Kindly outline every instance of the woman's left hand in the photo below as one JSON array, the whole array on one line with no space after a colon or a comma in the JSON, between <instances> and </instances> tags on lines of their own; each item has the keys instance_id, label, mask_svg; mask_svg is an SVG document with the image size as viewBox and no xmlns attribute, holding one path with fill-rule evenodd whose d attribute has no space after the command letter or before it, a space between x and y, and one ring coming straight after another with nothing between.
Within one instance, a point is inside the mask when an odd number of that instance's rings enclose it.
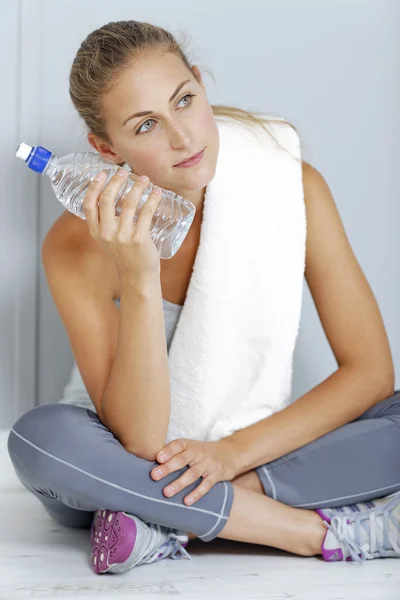
<instances>
[{"instance_id":1,"label":"woman's left hand","mask_svg":"<svg viewBox=\"0 0 400 600\"><path fill-rule=\"evenodd\" d=\"M210 442L179 438L170 442L157 454L156 461L163 464L152 469L151 474L152 478L158 481L167 475L188 465L190 468L180 477L163 489L165 495L170 497L196 481L199 477L203 477L202 483L184 498L185 505L190 505L197 501L208 492L217 482L234 479L236 475L231 444L226 438ZM157 470L161 470L161 474L157 476Z\"/></svg>"}]
</instances>

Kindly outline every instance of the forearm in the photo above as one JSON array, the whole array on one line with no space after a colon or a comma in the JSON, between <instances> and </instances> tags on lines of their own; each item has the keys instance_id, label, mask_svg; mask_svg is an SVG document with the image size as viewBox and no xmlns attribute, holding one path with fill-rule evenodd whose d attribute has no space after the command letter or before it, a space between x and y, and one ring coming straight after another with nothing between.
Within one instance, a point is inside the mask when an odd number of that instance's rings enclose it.
<instances>
[{"instance_id":1,"label":"forearm","mask_svg":"<svg viewBox=\"0 0 400 600\"><path fill-rule=\"evenodd\" d=\"M140 289L123 282L121 288L120 319L118 340L115 357L109 379L103 395L102 408L106 424L127 450L150 460L161 448L165 442L170 415L170 384L161 285L158 280Z\"/></svg>"},{"instance_id":2,"label":"forearm","mask_svg":"<svg viewBox=\"0 0 400 600\"><path fill-rule=\"evenodd\" d=\"M238 431L223 439L232 446L237 475L243 473L281 457L358 418L377 402L389 396L391 392L387 385L365 369L343 365L323 382L282 410L244 429Z\"/></svg>"}]
</instances>

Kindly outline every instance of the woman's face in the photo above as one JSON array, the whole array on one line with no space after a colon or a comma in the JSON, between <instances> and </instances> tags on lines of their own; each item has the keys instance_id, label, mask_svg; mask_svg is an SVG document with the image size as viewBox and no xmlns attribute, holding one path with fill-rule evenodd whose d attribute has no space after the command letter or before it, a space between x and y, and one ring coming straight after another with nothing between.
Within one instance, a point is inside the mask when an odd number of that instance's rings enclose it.
<instances>
[{"instance_id":1,"label":"woman's face","mask_svg":"<svg viewBox=\"0 0 400 600\"><path fill-rule=\"evenodd\" d=\"M103 98L102 105L112 146L89 133L88 140L102 155L118 163L126 161L135 174L148 176L151 182L179 194L199 206L203 198L205 186L214 178L219 148L219 136L216 121L207 97L205 87L198 69L194 66L192 75L176 55L166 53L163 57L141 59L120 77L115 88ZM204 149L203 159L196 165L186 168L180 168L175 165ZM131 117L137 112L150 111L146 115Z\"/></svg>"}]
</instances>

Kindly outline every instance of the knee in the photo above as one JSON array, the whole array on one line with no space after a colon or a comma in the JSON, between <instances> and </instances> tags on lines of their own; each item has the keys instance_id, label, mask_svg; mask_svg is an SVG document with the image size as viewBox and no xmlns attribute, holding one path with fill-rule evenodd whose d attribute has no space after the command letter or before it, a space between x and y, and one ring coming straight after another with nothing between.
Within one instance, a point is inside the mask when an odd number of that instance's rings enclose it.
<instances>
[{"instance_id":1,"label":"knee","mask_svg":"<svg viewBox=\"0 0 400 600\"><path fill-rule=\"evenodd\" d=\"M35 407L22 415L12 426L8 437L7 446L9 456L15 468L21 471L32 469L39 459L40 455L36 450L49 451L56 445L58 440L76 425L77 420L85 409L76 406L63 404L49 404Z\"/></svg>"},{"instance_id":2,"label":"knee","mask_svg":"<svg viewBox=\"0 0 400 600\"><path fill-rule=\"evenodd\" d=\"M388 419L392 421L397 425L400 426L400 392L398 389L395 394L386 399L382 401L384 408L383 416Z\"/></svg>"},{"instance_id":3,"label":"knee","mask_svg":"<svg viewBox=\"0 0 400 600\"><path fill-rule=\"evenodd\" d=\"M48 439L56 438L58 434L78 425L78 421L82 418L82 413L85 409L73 405L61 404L53 404L41 405L30 410L23 414L12 426L10 434L13 433L19 437L28 439L31 443L42 442Z\"/></svg>"}]
</instances>

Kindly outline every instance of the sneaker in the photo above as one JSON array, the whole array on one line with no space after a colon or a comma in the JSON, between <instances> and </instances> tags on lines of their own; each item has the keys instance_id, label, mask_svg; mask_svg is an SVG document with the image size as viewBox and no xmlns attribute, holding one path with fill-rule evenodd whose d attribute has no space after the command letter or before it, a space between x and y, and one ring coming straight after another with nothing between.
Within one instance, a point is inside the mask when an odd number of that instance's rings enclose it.
<instances>
[{"instance_id":1,"label":"sneaker","mask_svg":"<svg viewBox=\"0 0 400 600\"><path fill-rule=\"evenodd\" d=\"M395 492L385 497L375 499L365 502L361 502L339 507L318 509L315 510L323 519L329 523L331 522L331 518L340 514L351 514L366 511L386 503L390 499L399 492Z\"/></svg>"},{"instance_id":2,"label":"sneaker","mask_svg":"<svg viewBox=\"0 0 400 600\"><path fill-rule=\"evenodd\" d=\"M329 561L354 561L360 563L369 559L389 557L400 557L400 491L383 498L372 500L373 507L369 507L370 502L329 509L321 509L316 511L323 519L328 530L325 536L321 549L324 560Z\"/></svg>"},{"instance_id":3,"label":"sneaker","mask_svg":"<svg viewBox=\"0 0 400 600\"><path fill-rule=\"evenodd\" d=\"M106 572L113 573L120 573L142 564L154 562L167 557L177 559L185 557L191 559L190 555L185 549L189 540L188 535L182 532L156 524L145 522L133 515L123 512L116 512L108 510L96 510L91 527L91 539L92 549L91 562L95 572L101 574Z\"/></svg>"}]
</instances>

